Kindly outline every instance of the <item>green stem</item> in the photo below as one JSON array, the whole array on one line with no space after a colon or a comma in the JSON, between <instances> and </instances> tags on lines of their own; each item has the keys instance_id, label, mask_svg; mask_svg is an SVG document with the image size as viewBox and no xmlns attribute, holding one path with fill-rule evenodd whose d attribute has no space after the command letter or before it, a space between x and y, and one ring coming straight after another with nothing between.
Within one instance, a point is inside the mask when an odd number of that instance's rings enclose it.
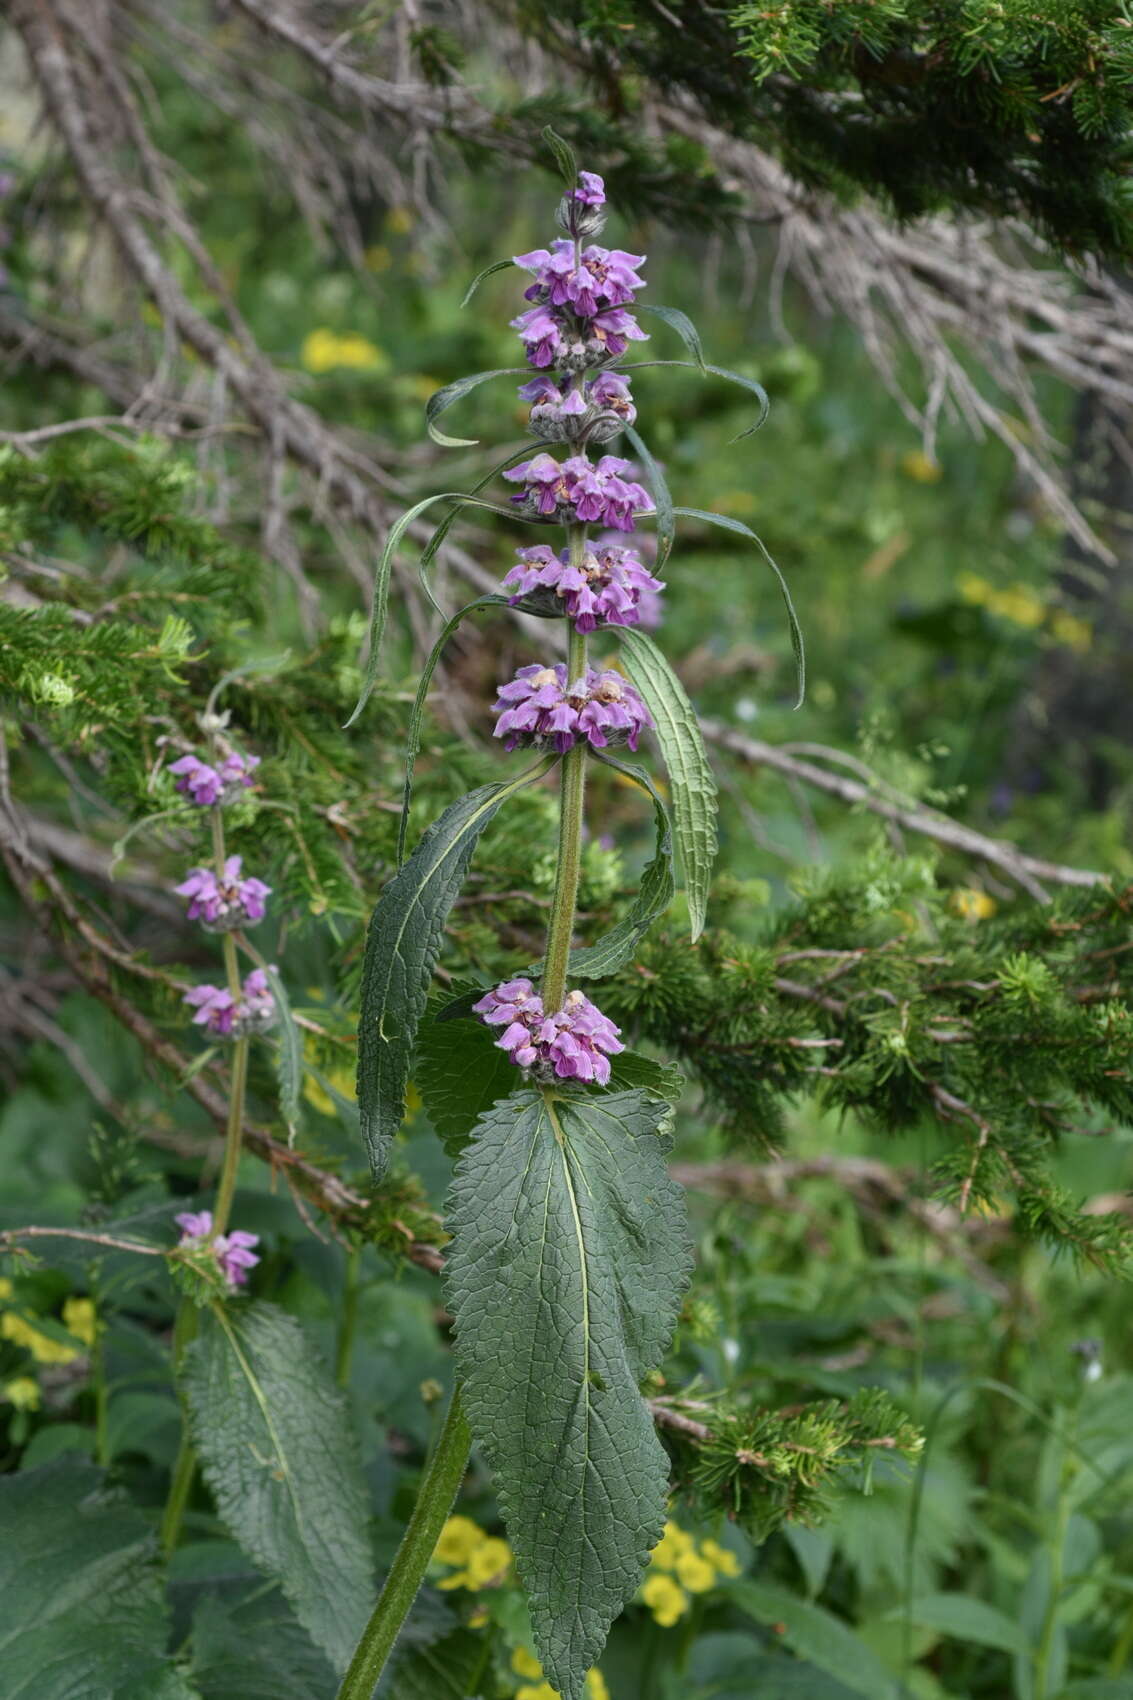
<instances>
[{"instance_id":1,"label":"green stem","mask_svg":"<svg viewBox=\"0 0 1133 1700\"><path fill-rule=\"evenodd\" d=\"M352 1353L356 1327L361 1260L361 1248L353 1245L347 1255L341 1313L336 1342L335 1378L338 1385L344 1388L349 1384Z\"/></svg>"},{"instance_id":2,"label":"green stem","mask_svg":"<svg viewBox=\"0 0 1133 1700\"><path fill-rule=\"evenodd\" d=\"M562 761L558 856L556 881L548 925L544 972L541 989L543 1005L549 1015L563 1008L581 867L587 745L583 739L566 752ZM585 673L587 662L587 638L570 626L567 665L568 685ZM581 559L585 549L586 527L569 527L572 563Z\"/></svg>"},{"instance_id":3,"label":"green stem","mask_svg":"<svg viewBox=\"0 0 1133 1700\"><path fill-rule=\"evenodd\" d=\"M233 1046L228 1117L224 1158L213 1214L213 1237L220 1235L226 1231L234 1195L240 1158L249 1048L249 1040L245 1037L237 1040ZM232 941L226 937L225 944Z\"/></svg>"},{"instance_id":4,"label":"green stem","mask_svg":"<svg viewBox=\"0 0 1133 1700\"><path fill-rule=\"evenodd\" d=\"M176 1548L195 1470L196 1458L189 1436L187 1420L183 1409L181 1439L171 1478L169 1491L160 1526L159 1537L161 1552L167 1560ZM175 1376L180 1371L186 1347L197 1332L197 1309L187 1297L183 1297L179 1304L173 1332L172 1353Z\"/></svg>"},{"instance_id":5,"label":"green stem","mask_svg":"<svg viewBox=\"0 0 1133 1700\"><path fill-rule=\"evenodd\" d=\"M454 1391L445 1423L420 1485L413 1513L380 1595L338 1693L338 1700L370 1700L403 1624L417 1594L466 1469L471 1442L457 1387Z\"/></svg>"}]
</instances>

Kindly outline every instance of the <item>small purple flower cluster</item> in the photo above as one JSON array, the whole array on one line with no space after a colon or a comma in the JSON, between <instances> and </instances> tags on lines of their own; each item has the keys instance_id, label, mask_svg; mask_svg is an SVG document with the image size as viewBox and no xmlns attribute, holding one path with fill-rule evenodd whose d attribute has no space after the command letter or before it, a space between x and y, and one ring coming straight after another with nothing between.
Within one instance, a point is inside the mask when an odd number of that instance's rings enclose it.
<instances>
[{"instance_id":1,"label":"small purple flower cluster","mask_svg":"<svg viewBox=\"0 0 1133 1700\"><path fill-rule=\"evenodd\" d=\"M632 470L630 462L607 454L595 464L579 454L561 463L544 452L504 473L506 479L523 484L523 488L511 497L511 502L531 515L567 523L598 523L621 532L634 530L636 512L652 512L652 503L643 486L623 476Z\"/></svg>"},{"instance_id":2,"label":"small purple flower cluster","mask_svg":"<svg viewBox=\"0 0 1133 1700\"><path fill-rule=\"evenodd\" d=\"M472 1007L487 1024L506 1028L496 1044L519 1066L536 1071L537 1077L572 1079L606 1085L611 1077L609 1057L624 1050L617 1027L578 989L567 993L562 1010L546 1016L541 998L535 992L529 979L519 978L500 984Z\"/></svg>"},{"instance_id":3,"label":"small purple flower cluster","mask_svg":"<svg viewBox=\"0 0 1133 1700\"><path fill-rule=\"evenodd\" d=\"M243 789L248 788L253 784L252 774L260 762L257 756L243 756L236 752L230 752L216 766L203 762L196 755L188 754L170 765L170 771L178 776L175 790L186 795L195 806L210 807L231 801Z\"/></svg>"},{"instance_id":4,"label":"small purple flower cluster","mask_svg":"<svg viewBox=\"0 0 1133 1700\"><path fill-rule=\"evenodd\" d=\"M659 594L665 586L651 575L635 552L614 543L588 543L580 564L571 565L569 548L556 553L546 545L518 549L519 563L505 576L504 585L516 589L509 601L514 605L526 599L540 611L568 614L579 632L590 633L601 624L627 627L647 623L648 615L655 613Z\"/></svg>"},{"instance_id":5,"label":"small purple flower cluster","mask_svg":"<svg viewBox=\"0 0 1133 1700\"><path fill-rule=\"evenodd\" d=\"M234 1290L247 1283L247 1271L258 1264L260 1259L253 1248L259 1244L259 1236L243 1230L234 1230L224 1234L214 1234L212 1212L207 1211L179 1213L174 1219L182 1231L179 1247L191 1250L206 1250L212 1253L229 1288Z\"/></svg>"},{"instance_id":6,"label":"small purple flower cluster","mask_svg":"<svg viewBox=\"0 0 1133 1700\"><path fill-rule=\"evenodd\" d=\"M267 1031L275 1024L277 1013L274 999L268 985L265 969L255 969L244 979L240 997L236 997L229 989L205 983L191 988L184 994L183 1002L197 1011L191 1019L215 1037L236 1039Z\"/></svg>"},{"instance_id":7,"label":"small purple flower cluster","mask_svg":"<svg viewBox=\"0 0 1133 1700\"><path fill-rule=\"evenodd\" d=\"M532 403L529 423L532 433L544 441L568 441L580 444L608 441L637 418L627 378L611 371L603 371L580 386L564 387L545 374L541 374L519 388L519 397Z\"/></svg>"},{"instance_id":8,"label":"small purple flower cluster","mask_svg":"<svg viewBox=\"0 0 1133 1700\"><path fill-rule=\"evenodd\" d=\"M242 878L242 859L239 855L226 858L223 875L210 868L195 867L183 882L174 888L177 894L190 899L187 915L190 920L200 919L207 931L228 931L259 922L266 913L266 899L272 888L254 877Z\"/></svg>"},{"instance_id":9,"label":"small purple flower cluster","mask_svg":"<svg viewBox=\"0 0 1133 1700\"><path fill-rule=\"evenodd\" d=\"M505 749L520 747L551 747L563 754L583 738L595 749L625 742L635 752L641 731L654 724L638 692L619 672L588 669L582 678L569 683L565 664L548 667L534 664L521 668L511 682L500 686L492 712L498 716L493 736L505 738Z\"/></svg>"}]
</instances>

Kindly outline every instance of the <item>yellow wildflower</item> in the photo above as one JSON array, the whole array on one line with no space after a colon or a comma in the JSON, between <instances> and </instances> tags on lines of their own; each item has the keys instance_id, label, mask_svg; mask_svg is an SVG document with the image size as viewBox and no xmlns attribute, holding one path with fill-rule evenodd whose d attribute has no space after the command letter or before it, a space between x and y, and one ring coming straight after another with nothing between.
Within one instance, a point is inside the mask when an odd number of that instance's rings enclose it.
<instances>
[{"instance_id":1,"label":"yellow wildflower","mask_svg":"<svg viewBox=\"0 0 1133 1700\"><path fill-rule=\"evenodd\" d=\"M15 1377L4 1384L2 1392L3 1399L21 1411L33 1411L39 1408L41 1395L38 1383L31 1376Z\"/></svg>"},{"instance_id":2,"label":"yellow wildflower","mask_svg":"<svg viewBox=\"0 0 1133 1700\"><path fill-rule=\"evenodd\" d=\"M13 1296L14 1289L12 1281L6 1277L0 1277L0 1300L9 1299Z\"/></svg>"},{"instance_id":3,"label":"yellow wildflower","mask_svg":"<svg viewBox=\"0 0 1133 1700\"><path fill-rule=\"evenodd\" d=\"M29 1350L37 1362L47 1364L67 1364L80 1355L78 1348L61 1343L41 1332L14 1312L5 1312L0 1319L0 1336Z\"/></svg>"},{"instance_id":4,"label":"yellow wildflower","mask_svg":"<svg viewBox=\"0 0 1133 1700\"><path fill-rule=\"evenodd\" d=\"M964 572L959 575L956 581L956 587L960 595L964 600L977 605L986 604L993 593L991 585L983 578L971 572Z\"/></svg>"},{"instance_id":5,"label":"yellow wildflower","mask_svg":"<svg viewBox=\"0 0 1133 1700\"><path fill-rule=\"evenodd\" d=\"M93 1346L97 1335L98 1327L95 1305L90 1298L72 1297L66 1300L63 1307L63 1322L69 1332L88 1346Z\"/></svg>"},{"instance_id":6,"label":"yellow wildflower","mask_svg":"<svg viewBox=\"0 0 1133 1700\"><path fill-rule=\"evenodd\" d=\"M525 1684L516 1691L515 1700L559 1700L558 1692L545 1679L536 1685Z\"/></svg>"},{"instance_id":7,"label":"yellow wildflower","mask_svg":"<svg viewBox=\"0 0 1133 1700\"><path fill-rule=\"evenodd\" d=\"M677 1578L687 1591L694 1594L708 1592L713 1586L716 1579L716 1571L709 1561L695 1552L686 1552L677 1559L675 1568Z\"/></svg>"},{"instance_id":8,"label":"yellow wildflower","mask_svg":"<svg viewBox=\"0 0 1133 1700\"><path fill-rule=\"evenodd\" d=\"M415 221L415 214L410 207L398 204L391 207L386 216L386 227L392 234L406 234L413 228Z\"/></svg>"},{"instance_id":9,"label":"yellow wildflower","mask_svg":"<svg viewBox=\"0 0 1133 1700\"><path fill-rule=\"evenodd\" d=\"M741 1574L742 1567L735 1553L721 1545L713 1539L707 1539L701 1542L700 1550L703 1558L713 1565L717 1572L725 1576L734 1577Z\"/></svg>"},{"instance_id":10,"label":"yellow wildflower","mask_svg":"<svg viewBox=\"0 0 1133 1700\"><path fill-rule=\"evenodd\" d=\"M361 370L388 370L390 362L386 353L358 332L348 332L340 335L325 327L319 327L308 334L302 345L300 355L301 362L308 371L318 374L341 368Z\"/></svg>"},{"instance_id":11,"label":"yellow wildflower","mask_svg":"<svg viewBox=\"0 0 1133 1700\"><path fill-rule=\"evenodd\" d=\"M442 1530L433 1554L434 1558L446 1564L463 1565L472 1553L486 1538L484 1531L470 1518L460 1515L449 1516Z\"/></svg>"},{"instance_id":12,"label":"yellow wildflower","mask_svg":"<svg viewBox=\"0 0 1133 1700\"><path fill-rule=\"evenodd\" d=\"M469 1579L468 1585L474 1588L490 1583L502 1575L510 1565L512 1557L511 1550L507 1542L498 1538L486 1538L471 1554L466 1566L466 1573Z\"/></svg>"},{"instance_id":13,"label":"yellow wildflower","mask_svg":"<svg viewBox=\"0 0 1133 1700\"><path fill-rule=\"evenodd\" d=\"M658 1573L647 1577L641 1589L641 1598L650 1610L656 1622L663 1627L672 1627L688 1609L689 1598L671 1577Z\"/></svg>"},{"instance_id":14,"label":"yellow wildflower","mask_svg":"<svg viewBox=\"0 0 1133 1700\"><path fill-rule=\"evenodd\" d=\"M541 1679L543 1675L541 1664L528 1648L520 1646L515 1648L512 1654L511 1666L514 1673L524 1678Z\"/></svg>"},{"instance_id":15,"label":"yellow wildflower","mask_svg":"<svg viewBox=\"0 0 1133 1700\"><path fill-rule=\"evenodd\" d=\"M994 898L982 891L974 888L957 889L951 894L950 903L955 913L965 920L978 921L993 916L997 910L997 904Z\"/></svg>"},{"instance_id":16,"label":"yellow wildflower","mask_svg":"<svg viewBox=\"0 0 1133 1700\"><path fill-rule=\"evenodd\" d=\"M677 1561L681 1556L694 1550L695 1544L692 1536L672 1520L665 1524L662 1538L650 1555L650 1566L663 1571L671 1571L675 1569Z\"/></svg>"},{"instance_id":17,"label":"yellow wildflower","mask_svg":"<svg viewBox=\"0 0 1133 1700\"><path fill-rule=\"evenodd\" d=\"M1004 591L992 591L987 599L987 605L992 612L1025 629L1034 629L1043 623L1046 610L1042 599L1025 586L1015 585Z\"/></svg>"},{"instance_id":18,"label":"yellow wildflower","mask_svg":"<svg viewBox=\"0 0 1133 1700\"><path fill-rule=\"evenodd\" d=\"M919 483L934 483L939 481L942 475L942 467L922 450L913 450L903 455L901 459L901 469L909 477Z\"/></svg>"},{"instance_id":19,"label":"yellow wildflower","mask_svg":"<svg viewBox=\"0 0 1133 1700\"><path fill-rule=\"evenodd\" d=\"M588 1700L610 1700L609 1689L602 1674L597 1667L593 1667L587 1674L585 1681L585 1692Z\"/></svg>"},{"instance_id":20,"label":"yellow wildflower","mask_svg":"<svg viewBox=\"0 0 1133 1700\"><path fill-rule=\"evenodd\" d=\"M1089 622L1059 609L1052 615L1050 623L1052 633L1056 640L1080 653L1089 649L1092 642L1092 628Z\"/></svg>"}]
</instances>

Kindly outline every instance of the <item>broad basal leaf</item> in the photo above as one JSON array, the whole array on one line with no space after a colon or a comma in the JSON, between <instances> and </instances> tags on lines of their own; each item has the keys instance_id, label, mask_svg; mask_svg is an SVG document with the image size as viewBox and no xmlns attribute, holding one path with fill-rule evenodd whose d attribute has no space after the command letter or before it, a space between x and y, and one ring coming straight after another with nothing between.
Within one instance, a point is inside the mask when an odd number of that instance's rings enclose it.
<instances>
[{"instance_id":1,"label":"broad basal leaf","mask_svg":"<svg viewBox=\"0 0 1133 1700\"><path fill-rule=\"evenodd\" d=\"M463 881L475 844L504 801L551 768L556 758L549 757L513 780L478 788L455 802L429 827L411 857L384 890L374 910L367 937L361 993L357 1095L362 1129L375 1180L383 1178L394 1138L404 1114L405 1094L415 1039L442 940L445 921Z\"/></svg>"},{"instance_id":2,"label":"broad basal leaf","mask_svg":"<svg viewBox=\"0 0 1133 1700\"><path fill-rule=\"evenodd\" d=\"M205 1312L198 1335L186 1352L184 1384L193 1440L220 1516L242 1549L260 1569L279 1582L301 1625L340 1671L349 1662L376 1595L367 1530L369 1496L345 1402L300 1324L271 1305L255 1304Z\"/></svg>"},{"instance_id":3,"label":"broad basal leaf","mask_svg":"<svg viewBox=\"0 0 1133 1700\"><path fill-rule=\"evenodd\" d=\"M529 1604L539 1656L549 1680L567 1700L581 1700L584 1675L600 1654L610 1624L635 1593L664 1520L669 1467L638 1385L666 1350L691 1262L683 1198L665 1170L666 1141L657 1134L666 1107L640 1092L568 1097L534 1090L517 1093L484 1116L456 1168L449 1214L448 1301L456 1319L457 1359L469 1424L491 1467Z\"/></svg>"},{"instance_id":4,"label":"broad basal leaf","mask_svg":"<svg viewBox=\"0 0 1133 1700\"><path fill-rule=\"evenodd\" d=\"M151 1526L120 1491L106 1489L103 1471L72 1454L38 1468L0 1478L0 1598L0 1692L6 1700L178 1700L194 1700L195 1691L166 1655L169 1626Z\"/></svg>"},{"instance_id":5,"label":"broad basal leaf","mask_svg":"<svg viewBox=\"0 0 1133 1700\"><path fill-rule=\"evenodd\" d=\"M651 713L670 780L673 821L678 854L683 870L693 940L703 931L712 870L716 852L716 787L694 710L681 683L660 650L647 635L635 627L617 629L625 653L627 669Z\"/></svg>"}]
</instances>

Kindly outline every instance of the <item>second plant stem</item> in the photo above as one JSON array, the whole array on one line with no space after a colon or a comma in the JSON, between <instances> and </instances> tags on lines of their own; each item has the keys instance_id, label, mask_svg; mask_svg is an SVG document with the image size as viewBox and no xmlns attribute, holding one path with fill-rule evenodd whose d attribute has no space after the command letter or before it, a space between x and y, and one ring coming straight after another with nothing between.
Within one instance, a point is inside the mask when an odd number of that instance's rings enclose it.
<instances>
[{"instance_id":1,"label":"second plant stem","mask_svg":"<svg viewBox=\"0 0 1133 1700\"><path fill-rule=\"evenodd\" d=\"M557 873L548 928L542 987L543 1008L550 1015L563 1008L581 867L586 772L586 740L581 738L562 757ZM587 664L587 638L569 625L567 688L586 673ZM569 527L571 564L579 564L585 552L586 527Z\"/></svg>"}]
</instances>

